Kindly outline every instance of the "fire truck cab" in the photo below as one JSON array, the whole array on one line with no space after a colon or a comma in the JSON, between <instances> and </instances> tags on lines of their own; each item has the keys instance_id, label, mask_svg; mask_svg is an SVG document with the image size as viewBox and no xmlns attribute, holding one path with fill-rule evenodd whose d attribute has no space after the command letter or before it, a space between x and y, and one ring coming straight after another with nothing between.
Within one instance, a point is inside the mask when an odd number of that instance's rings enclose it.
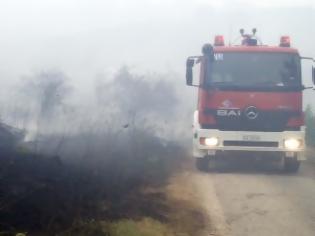
<instances>
[{"instance_id":1,"label":"fire truck cab","mask_svg":"<svg viewBox=\"0 0 315 236\"><path fill-rule=\"evenodd\" d=\"M301 57L297 49L291 48L290 37L286 36L281 37L279 45L273 46L263 45L256 36L255 28L251 34L245 34L244 29L240 31L242 40L240 45L225 45L224 36L215 36L214 45L205 44L202 49L202 56L193 56L188 58L186 64L186 85L198 87L198 104L193 119L193 155L196 159L196 166L201 170L207 170L211 164L227 155L231 157L241 155L253 157L276 159L282 162L284 170L295 173L299 168L301 160L305 160L304 152L305 146L305 135L304 116L302 102L302 91L307 88L302 84L301 59L311 59L314 63L314 59ZM193 67L197 63L200 67L200 76L198 84L193 84ZM315 71L312 67L313 85L315 81Z\"/></svg>"}]
</instances>

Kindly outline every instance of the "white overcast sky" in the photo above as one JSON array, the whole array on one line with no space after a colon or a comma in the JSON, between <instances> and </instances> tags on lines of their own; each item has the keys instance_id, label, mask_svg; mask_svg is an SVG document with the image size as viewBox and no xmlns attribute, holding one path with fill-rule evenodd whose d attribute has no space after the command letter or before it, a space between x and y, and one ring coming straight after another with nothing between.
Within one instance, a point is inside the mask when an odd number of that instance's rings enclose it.
<instances>
[{"instance_id":1,"label":"white overcast sky","mask_svg":"<svg viewBox=\"0 0 315 236\"><path fill-rule=\"evenodd\" d=\"M28 75L41 70L58 69L63 71L79 86L94 79L96 75L109 73L114 71L122 65L127 65L137 71L154 71L161 72L172 71L179 74L184 74L185 58L190 55L199 54L202 43L211 42L215 34L224 34L227 40L237 38L240 27L250 30L255 26L264 43L271 44L278 44L280 35L291 35L293 45L301 50L301 54L309 56L315 56L315 0L267 0L263 1L241 0L117 0L110 1L104 0L0 0L0 74L2 82L15 81L24 75Z\"/></svg>"}]
</instances>

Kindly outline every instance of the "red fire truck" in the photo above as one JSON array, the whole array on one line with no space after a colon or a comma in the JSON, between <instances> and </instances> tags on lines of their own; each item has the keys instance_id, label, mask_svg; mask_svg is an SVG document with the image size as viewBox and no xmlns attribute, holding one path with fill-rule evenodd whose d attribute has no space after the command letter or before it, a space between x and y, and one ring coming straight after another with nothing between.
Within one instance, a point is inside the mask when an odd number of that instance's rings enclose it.
<instances>
[{"instance_id":1,"label":"red fire truck","mask_svg":"<svg viewBox=\"0 0 315 236\"><path fill-rule=\"evenodd\" d=\"M196 159L196 167L201 170L208 170L210 166L215 165L216 161L227 156L231 158L238 155L262 159L278 160L287 172L296 172L299 168L300 162L305 159L304 153L305 145L305 131L302 101L302 94L303 90L314 87L305 87L302 83L301 59L309 59L314 63L314 58L301 57L297 49L291 48L289 36L282 36L278 46L271 46L263 45L258 38L255 28L251 34L245 34L244 29L240 31L242 40L240 45L225 45L224 36L215 36L214 47L210 44L205 44L202 49L202 56L193 56L188 58L186 64L186 85L198 87L198 102L197 109L194 114L193 129L193 155ZM200 65L200 78L198 84L193 84L193 67L196 63ZM313 84L315 84L315 70L312 66L312 74Z\"/></svg>"}]
</instances>

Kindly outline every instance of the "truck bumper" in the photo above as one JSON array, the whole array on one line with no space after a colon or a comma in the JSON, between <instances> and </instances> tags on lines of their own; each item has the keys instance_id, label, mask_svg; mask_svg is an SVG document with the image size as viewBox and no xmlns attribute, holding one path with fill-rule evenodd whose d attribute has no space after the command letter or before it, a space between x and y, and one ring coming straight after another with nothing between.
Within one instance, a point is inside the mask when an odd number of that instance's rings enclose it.
<instances>
[{"instance_id":1,"label":"truck bumper","mask_svg":"<svg viewBox=\"0 0 315 236\"><path fill-rule=\"evenodd\" d=\"M214 155L218 152L227 151L254 152L282 152L287 157L297 157L298 160L305 160L304 150L305 148L305 132L303 131L266 132L238 131L224 131L212 129L196 129L196 126L194 130L193 147L193 157L201 157ZM298 140L301 144L298 148L292 149L288 149L285 145L285 140L289 139L293 139ZM206 138L216 138L218 141L217 145L213 146L206 145L205 143L201 142L201 140Z\"/></svg>"}]
</instances>

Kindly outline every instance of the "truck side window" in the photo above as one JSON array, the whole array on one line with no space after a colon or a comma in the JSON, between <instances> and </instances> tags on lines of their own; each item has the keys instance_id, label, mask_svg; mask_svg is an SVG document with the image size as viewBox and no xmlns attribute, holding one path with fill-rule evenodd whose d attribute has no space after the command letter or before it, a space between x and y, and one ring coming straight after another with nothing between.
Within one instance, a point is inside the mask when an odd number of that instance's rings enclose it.
<instances>
[{"instance_id":1,"label":"truck side window","mask_svg":"<svg viewBox=\"0 0 315 236\"><path fill-rule=\"evenodd\" d=\"M283 69L281 73L282 81L285 85L297 85L299 82L298 78L299 78L298 66L296 61L295 58L292 58L284 62L284 64Z\"/></svg>"}]
</instances>

